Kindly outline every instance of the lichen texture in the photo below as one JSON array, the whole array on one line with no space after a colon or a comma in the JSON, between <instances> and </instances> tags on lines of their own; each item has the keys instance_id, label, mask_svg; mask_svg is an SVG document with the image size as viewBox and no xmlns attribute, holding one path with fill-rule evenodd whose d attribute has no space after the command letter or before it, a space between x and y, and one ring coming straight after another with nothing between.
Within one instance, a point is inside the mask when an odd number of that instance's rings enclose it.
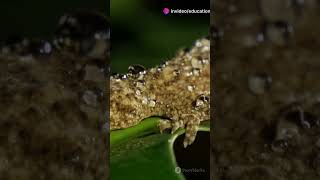
<instances>
[{"instance_id":1,"label":"lichen texture","mask_svg":"<svg viewBox=\"0 0 320 180\"><path fill-rule=\"evenodd\" d=\"M186 128L186 134L184 144L185 147L193 142L195 139L199 123L204 120L208 120L209 116L210 104L209 100L210 96L210 42L207 38L196 41L192 48L179 51L176 56L172 59L159 66L146 70L141 66L138 65L130 66L127 74L123 75L117 75L111 76L110 109L110 130L126 128L136 125L145 118L152 116L157 116L164 117L169 120L163 120L158 124L161 132L166 129L170 129L173 132L180 128Z\"/></svg>"}]
</instances>

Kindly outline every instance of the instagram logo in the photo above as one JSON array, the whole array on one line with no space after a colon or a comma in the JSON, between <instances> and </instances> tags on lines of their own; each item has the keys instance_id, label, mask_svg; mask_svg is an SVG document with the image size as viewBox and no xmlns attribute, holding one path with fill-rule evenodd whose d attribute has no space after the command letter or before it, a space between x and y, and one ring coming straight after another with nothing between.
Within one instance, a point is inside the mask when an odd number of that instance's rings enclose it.
<instances>
[{"instance_id":1,"label":"instagram logo","mask_svg":"<svg viewBox=\"0 0 320 180\"><path fill-rule=\"evenodd\" d=\"M170 11L170 9L168 8L164 8L163 11L164 15L168 15Z\"/></svg>"}]
</instances>

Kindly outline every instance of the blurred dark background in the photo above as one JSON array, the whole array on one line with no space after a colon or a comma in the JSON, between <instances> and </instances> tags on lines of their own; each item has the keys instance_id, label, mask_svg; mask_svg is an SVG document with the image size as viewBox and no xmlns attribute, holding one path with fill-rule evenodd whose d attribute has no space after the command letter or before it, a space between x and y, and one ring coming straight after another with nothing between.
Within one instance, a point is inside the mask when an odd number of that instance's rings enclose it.
<instances>
[{"instance_id":1,"label":"blurred dark background","mask_svg":"<svg viewBox=\"0 0 320 180\"><path fill-rule=\"evenodd\" d=\"M61 0L50 1L34 0L2 0L0 3L0 19L1 23L0 34L0 40L5 40L9 36L13 35L17 35L25 37L33 37L49 39L51 38L56 26L59 16L66 12L67 12L79 9L83 9L87 10L98 11L107 15L109 14L109 0L96 0L92 1L88 0L71 0L67 1Z\"/></svg>"},{"instance_id":2,"label":"blurred dark background","mask_svg":"<svg viewBox=\"0 0 320 180\"><path fill-rule=\"evenodd\" d=\"M261 179L266 180L297 179L320 180L320 96L320 85L319 81L320 73L320 39L318 38L320 31L319 19L320 15L320 1L314 0L245 0L241 1L229 0L215 0L212 24L213 49L211 51L214 59L213 64L214 107L214 115L212 119L213 128L212 149L213 156L211 156L213 179L220 180Z\"/></svg>"},{"instance_id":3,"label":"blurred dark background","mask_svg":"<svg viewBox=\"0 0 320 180\"><path fill-rule=\"evenodd\" d=\"M132 64L141 64L147 67L153 66L167 60L173 56L178 49L189 46L197 39L208 35L209 31L209 14L188 14L170 14L165 16L162 11L164 7L173 8L180 8L209 9L210 0L203 0L198 2L175 0L168 1L162 0L149 1L145 0L134 0L130 1L122 0L116 0L111 2L103 0L97 0L93 1L85 0L81 0L61 1L63 0L49 1L32 0L30 1L7 0L1 1L0 10L0 16L2 24L0 30L0 41L4 41L10 36L16 36L34 38L51 39L57 24L58 19L63 13L81 9L96 11L106 14L107 17L110 12L112 27L112 61L111 59L112 72L126 72L128 66Z\"/></svg>"},{"instance_id":4,"label":"blurred dark background","mask_svg":"<svg viewBox=\"0 0 320 180\"><path fill-rule=\"evenodd\" d=\"M111 48L111 68L112 72L123 73L127 71L127 67L132 64L140 64L148 68L154 66L163 62L174 56L178 49L181 48L190 46L195 40L208 35L209 34L210 18L210 14L187 14L169 14L165 16L162 11L165 7L169 8L180 9L188 8L195 9L210 9L210 0L196 1L189 1L173 0L169 1L159 0L152 1L142 0L134 0L130 1L122 0L116 0L111 2L111 6L110 7L112 23Z\"/></svg>"}]
</instances>

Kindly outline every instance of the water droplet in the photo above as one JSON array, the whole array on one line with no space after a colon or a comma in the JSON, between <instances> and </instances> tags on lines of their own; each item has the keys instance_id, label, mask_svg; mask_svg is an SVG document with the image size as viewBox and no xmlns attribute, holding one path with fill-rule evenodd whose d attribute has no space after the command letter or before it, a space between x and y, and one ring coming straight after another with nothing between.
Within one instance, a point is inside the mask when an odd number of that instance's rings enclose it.
<instances>
[{"instance_id":1,"label":"water droplet","mask_svg":"<svg viewBox=\"0 0 320 180\"><path fill-rule=\"evenodd\" d=\"M272 81L272 79L268 74L264 73L256 73L258 74L251 75L249 76L248 81L248 85L249 89L253 94L258 95L264 94L266 91L270 89Z\"/></svg>"},{"instance_id":2,"label":"water droplet","mask_svg":"<svg viewBox=\"0 0 320 180\"><path fill-rule=\"evenodd\" d=\"M293 28L291 25L284 21L277 21L273 22L265 22L263 25L263 33L264 37L272 43L279 46L284 46L288 44L291 37L293 33Z\"/></svg>"},{"instance_id":3,"label":"water droplet","mask_svg":"<svg viewBox=\"0 0 320 180\"><path fill-rule=\"evenodd\" d=\"M149 97L149 99L155 99L156 98L155 94L150 94Z\"/></svg>"},{"instance_id":4,"label":"water droplet","mask_svg":"<svg viewBox=\"0 0 320 180\"><path fill-rule=\"evenodd\" d=\"M143 71L143 73L138 74L138 75L137 79L141 81L143 81L145 77L145 72L147 71Z\"/></svg>"},{"instance_id":5,"label":"water droplet","mask_svg":"<svg viewBox=\"0 0 320 180\"><path fill-rule=\"evenodd\" d=\"M192 75L199 76L201 71L199 68L194 68L192 73L194 74Z\"/></svg>"},{"instance_id":6,"label":"water droplet","mask_svg":"<svg viewBox=\"0 0 320 180\"><path fill-rule=\"evenodd\" d=\"M207 95L201 94L203 95L199 95L193 103L193 107L197 110L201 109L205 107L209 104L209 97L205 96Z\"/></svg>"},{"instance_id":7,"label":"water droplet","mask_svg":"<svg viewBox=\"0 0 320 180\"><path fill-rule=\"evenodd\" d=\"M126 74L113 73L111 76L111 79L120 80L126 80L128 78Z\"/></svg>"},{"instance_id":8,"label":"water droplet","mask_svg":"<svg viewBox=\"0 0 320 180\"><path fill-rule=\"evenodd\" d=\"M147 97L143 97L142 102L142 104L148 104L148 98Z\"/></svg>"},{"instance_id":9,"label":"water droplet","mask_svg":"<svg viewBox=\"0 0 320 180\"><path fill-rule=\"evenodd\" d=\"M146 72L146 68L144 66L136 64L137 65L133 65L129 66L128 71L128 73L132 75L145 74Z\"/></svg>"},{"instance_id":10,"label":"water droplet","mask_svg":"<svg viewBox=\"0 0 320 180\"><path fill-rule=\"evenodd\" d=\"M272 152L273 151L278 153L282 153L286 151L287 151L287 150L289 146L289 145L288 141L284 140L278 140L274 141L271 145Z\"/></svg>"},{"instance_id":11,"label":"water droplet","mask_svg":"<svg viewBox=\"0 0 320 180\"><path fill-rule=\"evenodd\" d=\"M50 54L52 51L52 45L48 42L44 42L43 46L40 48L40 53L43 54Z\"/></svg>"},{"instance_id":12,"label":"water droplet","mask_svg":"<svg viewBox=\"0 0 320 180\"><path fill-rule=\"evenodd\" d=\"M202 52L206 52L210 51L210 46L203 46L203 48L201 50Z\"/></svg>"},{"instance_id":13,"label":"water droplet","mask_svg":"<svg viewBox=\"0 0 320 180\"><path fill-rule=\"evenodd\" d=\"M136 90L135 94L138 96L142 95L141 94L141 91L140 90Z\"/></svg>"},{"instance_id":14,"label":"water droplet","mask_svg":"<svg viewBox=\"0 0 320 180\"><path fill-rule=\"evenodd\" d=\"M191 72L187 72L186 75L187 77L188 75L188 77L193 75L193 71L189 71Z\"/></svg>"},{"instance_id":15,"label":"water droplet","mask_svg":"<svg viewBox=\"0 0 320 180\"><path fill-rule=\"evenodd\" d=\"M54 38L54 44L55 48L60 49L58 50L65 49L70 50L78 53L78 52L84 55L90 55L93 53L93 49L97 48L97 44L102 42L101 40L107 41L109 39L110 29L110 24L106 18L102 15L96 13L85 11L79 11L72 13L64 14L59 20L58 26L55 33Z\"/></svg>"},{"instance_id":16,"label":"water droplet","mask_svg":"<svg viewBox=\"0 0 320 180\"><path fill-rule=\"evenodd\" d=\"M179 76L180 74L180 70L176 69L175 68L174 73L173 71L174 76Z\"/></svg>"},{"instance_id":17,"label":"water droplet","mask_svg":"<svg viewBox=\"0 0 320 180\"><path fill-rule=\"evenodd\" d=\"M260 43L265 41L265 37L263 33L258 33L256 37L256 41Z\"/></svg>"},{"instance_id":18,"label":"water droplet","mask_svg":"<svg viewBox=\"0 0 320 180\"><path fill-rule=\"evenodd\" d=\"M84 102L88 105L96 107L98 103L97 96L93 91L88 90L84 92L83 97L82 97Z\"/></svg>"},{"instance_id":19,"label":"water droplet","mask_svg":"<svg viewBox=\"0 0 320 180\"><path fill-rule=\"evenodd\" d=\"M194 86L190 85L187 86L188 91L192 92L194 90Z\"/></svg>"},{"instance_id":20,"label":"water droplet","mask_svg":"<svg viewBox=\"0 0 320 180\"><path fill-rule=\"evenodd\" d=\"M202 68L202 61L196 58L192 58L191 60L191 64L193 68Z\"/></svg>"},{"instance_id":21,"label":"water droplet","mask_svg":"<svg viewBox=\"0 0 320 180\"><path fill-rule=\"evenodd\" d=\"M202 45L201 41L197 40L195 44L195 46L199 48L199 47L203 46Z\"/></svg>"},{"instance_id":22,"label":"water droplet","mask_svg":"<svg viewBox=\"0 0 320 180\"><path fill-rule=\"evenodd\" d=\"M215 43L219 43L220 42L222 38L224 33L215 26L212 26L211 29L212 37Z\"/></svg>"},{"instance_id":23,"label":"water droplet","mask_svg":"<svg viewBox=\"0 0 320 180\"><path fill-rule=\"evenodd\" d=\"M207 59L203 59L202 62L202 64L209 64L209 60Z\"/></svg>"},{"instance_id":24,"label":"water droplet","mask_svg":"<svg viewBox=\"0 0 320 180\"><path fill-rule=\"evenodd\" d=\"M154 100L150 100L148 104L150 107L155 107L156 103Z\"/></svg>"},{"instance_id":25,"label":"water droplet","mask_svg":"<svg viewBox=\"0 0 320 180\"><path fill-rule=\"evenodd\" d=\"M134 81L134 86L135 86L140 89L144 89L145 85L145 81L141 80L136 80L138 81Z\"/></svg>"},{"instance_id":26,"label":"water droplet","mask_svg":"<svg viewBox=\"0 0 320 180\"><path fill-rule=\"evenodd\" d=\"M163 71L162 70L162 68L163 67L160 66L156 67L156 71L159 72Z\"/></svg>"}]
</instances>

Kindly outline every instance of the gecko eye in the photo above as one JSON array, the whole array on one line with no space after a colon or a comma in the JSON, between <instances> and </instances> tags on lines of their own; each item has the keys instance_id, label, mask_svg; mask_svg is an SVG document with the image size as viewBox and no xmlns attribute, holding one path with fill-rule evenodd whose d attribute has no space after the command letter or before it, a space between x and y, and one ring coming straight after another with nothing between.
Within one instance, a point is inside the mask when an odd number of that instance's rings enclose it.
<instances>
[{"instance_id":1,"label":"gecko eye","mask_svg":"<svg viewBox=\"0 0 320 180\"><path fill-rule=\"evenodd\" d=\"M107 45L110 38L110 25L107 19L102 15L96 13L84 11L78 11L80 12L71 13L63 15L59 20L58 26L55 33L54 38L54 44L56 49L62 50L66 50L70 51L84 55L93 56L103 56L105 57L107 49L110 47Z\"/></svg>"}]
</instances>

